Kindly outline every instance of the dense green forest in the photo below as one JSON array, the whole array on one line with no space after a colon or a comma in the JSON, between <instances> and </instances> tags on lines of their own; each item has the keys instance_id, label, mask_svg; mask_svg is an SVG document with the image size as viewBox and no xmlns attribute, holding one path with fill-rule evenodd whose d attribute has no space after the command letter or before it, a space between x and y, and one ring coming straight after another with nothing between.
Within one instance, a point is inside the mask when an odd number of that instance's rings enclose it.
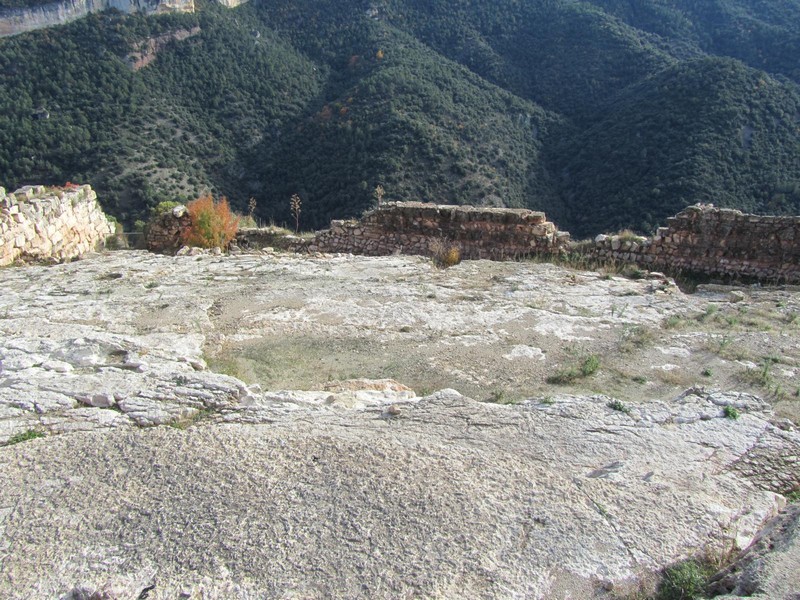
<instances>
[{"instance_id":1,"label":"dense green forest","mask_svg":"<svg viewBox=\"0 0 800 600\"><path fill-rule=\"evenodd\" d=\"M196 14L145 16L105 12L61 27L0 39L0 184L12 189L27 183L90 182L106 208L130 227L161 200L185 200L206 191L228 196L240 211L255 197L259 219L281 223L289 220L289 197L296 192L303 198L302 226L323 228L330 219L357 215L372 205L375 185L383 185L387 200L416 200L544 209L561 227L580 237L629 226L645 233L688 204L703 201L761 213L800 213L800 0L583 0L447 0L254 0L233 10L200 0Z\"/></svg>"}]
</instances>

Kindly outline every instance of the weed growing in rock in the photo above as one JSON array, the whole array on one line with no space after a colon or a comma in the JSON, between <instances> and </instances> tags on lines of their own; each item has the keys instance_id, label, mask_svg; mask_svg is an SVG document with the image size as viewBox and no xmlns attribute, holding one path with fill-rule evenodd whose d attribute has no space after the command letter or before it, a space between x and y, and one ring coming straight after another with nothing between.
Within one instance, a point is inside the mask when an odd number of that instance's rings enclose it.
<instances>
[{"instance_id":1,"label":"weed growing in rock","mask_svg":"<svg viewBox=\"0 0 800 600\"><path fill-rule=\"evenodd\" d=\"M684 321L684 319L677 315L671 315L663 321L662 326L665 329L673 329L679 327Z\"/></svg>"},{"instance_id":2,"label":"weed growing in rock","mask_svg":"<svg viewBox=\"0 0 800 600\"><path fill-rule=\"evenodd\" d=\"M692 385L695 381L694 376L690 373L688 373L682 369L655 369L654 372L655 378L665 384L676 387L686 388Z\"/></svg>"},{"instance_id":3,"label":"weed growing in rock","mask_svg":"<svg viewBox=\"0 0 800 600\"><path fill-rule=\"evenodd\" d=\"M656 600L695 600L703 597L711 573L696 560L690 559L668 567L664 570L662 580L658 587Z\"/></svg>"},{"instance_id":4,"label":"weed growing in rock","mask_svg":"<svg viewBox=\"0 0 800 600\"><path fill-rule=\"evenodd\" d=\"M734 344L734 340L728 335L724 335L719 337L711 335L705 346L708 351L716 354L722 358L729 360L744 360L749 357L744 346L738 343Z\"/></svg>"},{"instance_id":5,"label":"weed growing in rock","mask_svg":"<svg viewBox=\"0 0 800 600\"><path fill-rule=\"evenodd\" d=\"M502 390L496 390L491 393L489 398L485 401L487 402L499 404L516 404L518 401L510 397Z\"/></svg>"},{"instance_id":6,"label":"weed growing in rock","mask_svg":"<svg viewBox=\"0 0 800 600\"><path fill-rule=\"evenodd\" d=\"M773 382L771 371L772 361L765 360L760 368L755 368L749 367L740 373L740 378L743 382L759 386L765 388L769 388Z\"/></svg>"},{"instance_id":7,"label":"weed growing in rock","mask_svg":"<svg viewBox=\"0 0 800 600\"><path fill-rule=\"evenodd\" d=\"M608 402L606 406L611 409L626 414L630 414L631 410L624 403L617 399Z\"/></svg>"},{"instance_id":8,"label":"weed growing in rock","mask_svg":"<svg viewBox=\"0 0 800 600\"><path fill-rule=\"evenodd\" d=\"M621 318L623 317L629 305L625 304L618 306L616 304L612 304L611 309L611 316L612 318L616 317Z\"/></svg>"},{"instance_id":9,"label":"weed growing in rock","mask_svg":"<svg viewBox=\"0 0 800 600\"><path fill-rule=\"evenodd\" d=\"M180 206L180 203L176 201L160 201L151 211L151 218L157 217L171 211L178 206Z\"/></svg>"},{"instance_id":10,"label":"weed growing in rock","mask_svg":"<svg viewBox=\"0 0 800 600\"><path fill-rule=\"evenodd\" d=\"M185 417L179 419L168 424L172 427L180 430L184 430L197 423L210 417L214 413L213 409L207 407L198 410L197 412Z\"/></svg>"},{"instance_id":11,"label":"weed growing in rock","mask_svg":"<svg viewBox=\"0 0 800 600\"><path fill-rule=\"evenodd\" d=\"M734 420L738 419L740 415L739 411L735 407L730 405L726 405L723 409L723 415L727 418Z\"/></svg>"},{"instance_id":12,"label":"weed growing in rock","mask_svg":"<svg viewBox=\"0 0 800 600\"><path fill-rule=\"evenodd\" d=\"M300 196L298 194L294 194L290 199L290 211L295 221L295 233L299 233L299 223L301 211L302 203Z\"/></svg>"},{"instance_id":13,"label":"weed growing in rock","mask_svg":"<svg viewBox=\"0 0 800 600\"><path fill-rule=\"evenodd\" d=\"M382 185L378 184L374 190L373 195L376 201L376 205L379 210L382 205L384 194L385 196L385 190Z\"/></svg>"},{"instance_id":14,"label":"weed growing in rock","mask_svg":"<svg viewBox=\"0 0 800 600\"><path fill-rule=\"evenodd\" d=\"M7 441L5 445L9 446L13 445L30 440L45 437L45 435L42 431L34 429L29 429L27 431L15 434Z\"/></svg>"},{"instance_id":15,"label":"weed growing in rock","mask_svg":"<svg viewBox=\"0 0 800 600\"><path fill-rule=\"evenodd\" d=\"M625 277L634 280L639 280L644 278L648 273L637 266L631 264L624 267L621 274Z\"/></svg>"},{"instance_id":16,"label":"weed growing in rock","mask_svg":"<svg viewBox=\"0 0 800 600\"><path fill-rule=\"evenodd\" d=\"M715 316L718 311L718 307L713 305L709 305L705 308L704 312L697 316L696 320L702 323L704 323Z\"/></svg>"},{"instance_id":17,"label":"weed growing in rock","mask_svg":"<svg viewBox=\"0 0 800 600\"><path fill-rule=\"evenodd\" d=\"M223 197L216 204L210 194L201 197L187 205L187 209L191 217L191 227L183 233L183 243L187 245L208 248L220 247L225 248L235 236L238 229L239 220L231 212L227 199Z\"/></svg>"},{"instance_id":18,"label":"weed growing in rock","mask_svg":"<svg viewBox=\"0 0 800 600\"><path fill-rule=\"evenodd\" d=\"M638 242L642 241L643 237L637 234L629 229L622 229L613 236L619 238L619 241L624 242Z\"/></svg>"},{"instance_id":19,"label":"weed growing in rock","mask_svg":"<svg viewBox=\"0 0 800 600\"><path fill-rule=\"evenodd\" d=\"M711 369L710 368L706 368L702 370L701 374L705 377L711 377L713 374Z\"/></svg>"}]
</instances>

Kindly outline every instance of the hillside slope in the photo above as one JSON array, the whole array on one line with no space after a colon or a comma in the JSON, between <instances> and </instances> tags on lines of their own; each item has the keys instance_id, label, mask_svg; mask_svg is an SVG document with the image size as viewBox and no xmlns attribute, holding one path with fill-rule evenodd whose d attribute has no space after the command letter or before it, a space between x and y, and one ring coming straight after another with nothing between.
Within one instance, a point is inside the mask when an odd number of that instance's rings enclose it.
<instances>
[{"instance_id":1,"label":"hillside slope","mask_svg":"<svg viewBox=\"0 0 800 600\"><path fill-rule=\"evenodd\" d=\"M241 211L253 196L261 220L287 221L290 194L302 195L304 228L323 227L330 218L356 215L372 204L375 185L384 185L387 199L522 206L546 210L564 228L582 236L621 226L647 230L687 204L705 200L758 212L800 213L800 147L797 51L800 38L800 2L676 2L500 0L496 3L390 0L381 3L277 0L251 3L232 10L200 1L195 15L128 16L106 12L63 27L0 40L0 129L0 183L11 189L27 183L89 182L97 189L107 209L130 226L160 200L192 198L205 190L227 195Z\"/></svg>"}]
</instances>

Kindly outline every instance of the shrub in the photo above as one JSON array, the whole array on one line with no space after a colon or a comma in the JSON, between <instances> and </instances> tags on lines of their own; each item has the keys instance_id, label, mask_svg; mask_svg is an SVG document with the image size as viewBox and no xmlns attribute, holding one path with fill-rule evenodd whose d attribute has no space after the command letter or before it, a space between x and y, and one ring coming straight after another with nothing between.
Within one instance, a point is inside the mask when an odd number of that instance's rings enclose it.
<instances>
[{"instance_id":1,"label":"shrub","mask_svg":"<svg viewBox=\"0 0 800 600\"><path fill-rule=\"evenodd\" d=\"M637 266L633 264L623 266L621 273L624 277L634 280L638 280L643 279L646 275L646 271L642 270Z\"/></svg>"},{"instance_id":2,"label":"shrub","mask_svg":"<svg viewBox=\"0 0 800 600\"><path fill-rule=\"evenodd\" d=\"M656 600L695 600L703 597L708 578L702 566L696 560L686 560L665 569L662 580L658 588Z\"/></svg>"},{"instance_id":3,"label":"shrub","mask_svg":"<svg viewBox=\"0 0 800 600\"><path fill-rule=\"evenodd\" d=\"M630 414L630 409L624 403L617 399L613 399L607 403L607 407L613 410L627 414Z\"/></svg>"},{"instance_id":4,"label":"shrub","mask_svg":"<svg viewBox=\"0 0 800 600\"><path fill-rule=\"evenodd\" d=\"M183 234L183 243L187 245L208 248L218 247L225 248L235 236L238 229L238 220L231 211L227 199L223 197L215 203L210 194L201 197L189 203L187 209L191 218L191 226Z\"/></svg>"},{"instance_id":5,"label":"shrub","mask_svg":"<svg viewBox=\"0 0 800 600\"><path fill-rule=\"evenodd\" d=\"M430 246L431 257L434 264L438 267L444 269L455 265L461 262L461 256L459 247L454 244L448 243L441 239L435 239Z\"/></svg>"},{"instance_id":6,"label":"shrub","mask_svg":"<svg viewBox=\"0 0 800 600\"><path fill-rule=\"evenodd\" d=\"M625 353L631 353L637 350L641 350L654 342L656 337L653 331L647 327L638 325L625 327L621 335L619 345L619 351Z\"/></svg>"},{"instance_id":7,"label":"shrub","mask_svg":"<svg viewBox=\"0 0 800 600\"><path fill-rule=\"evenodd\" d=\"M582 376L586 377L591 375L595 373L598 369L600 365L599 359L596 355L592 354L585 358L581 365L580 370Z\"/></svg>"},{"instance_id":8,"label":"shrub","mask_svg":"<svg viewBox=\"0 0 800 600\"><path fill-rule=\"evenodd\" d=\"M731 419L735 420L739 418L740 414L738 410L734 406L726 405L723 409L723 413L725 417Z\"/></svg>"},{"instance_id":9,"label":"shrub","mask_svg":"<svg viewBox=\"0 0 800 600\"><path fill-rule=\"evenodd\" d=\"M152 217L156 217L166 213L170 211L174 208L180 205L180 203L175 201L160 201L152 210Z\"/></svg>"}]
</instances>

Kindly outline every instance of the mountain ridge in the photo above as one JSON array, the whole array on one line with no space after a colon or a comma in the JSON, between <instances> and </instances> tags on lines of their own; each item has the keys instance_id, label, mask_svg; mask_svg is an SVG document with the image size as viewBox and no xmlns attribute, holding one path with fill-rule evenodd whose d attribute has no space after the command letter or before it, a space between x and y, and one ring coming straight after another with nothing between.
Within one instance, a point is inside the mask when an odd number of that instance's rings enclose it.
<instances>
[{"instance_id":1,"label":"mountain ridge","mask_svg":"<svg viewBox=\"0 0 800 600\"><path fill-rule=\"evenodd\" d=\"M232 10L200 0L195 14L150 16L97 14L59 29L58 38L44 30L0 41L0 70L8 83L0 93L0 124L10 133L0 145L0 179L9 189L29 183L89 182L97 189L106 209L131 227L161 200L186 200L205 191L224 194L243 212L253 196L259 219L281 223L289 219L288 198L296 192L304 199L304 228L323 228L331 218L356 216L373 204L373 188L383 184L388 199L528 207L546 211L561 227L583 236L626 226L646 233L686 205L701 201L763 213L800 214L800 115L797 70L789 52L800 37L800 2L789 1L777 6L729 0L702 7L688 0L672 3L607 1L579 2L503 0L490 6L471 0L458 4L396 0L381 2L252 2ZM199 26L201 34L166 44L147 67L133 74L124 59L150 39ZM736 56L729 56L729 38L737 40ZM50 119L37 119L37 109L46 109Z\"/></svg>"}]
</instances>

